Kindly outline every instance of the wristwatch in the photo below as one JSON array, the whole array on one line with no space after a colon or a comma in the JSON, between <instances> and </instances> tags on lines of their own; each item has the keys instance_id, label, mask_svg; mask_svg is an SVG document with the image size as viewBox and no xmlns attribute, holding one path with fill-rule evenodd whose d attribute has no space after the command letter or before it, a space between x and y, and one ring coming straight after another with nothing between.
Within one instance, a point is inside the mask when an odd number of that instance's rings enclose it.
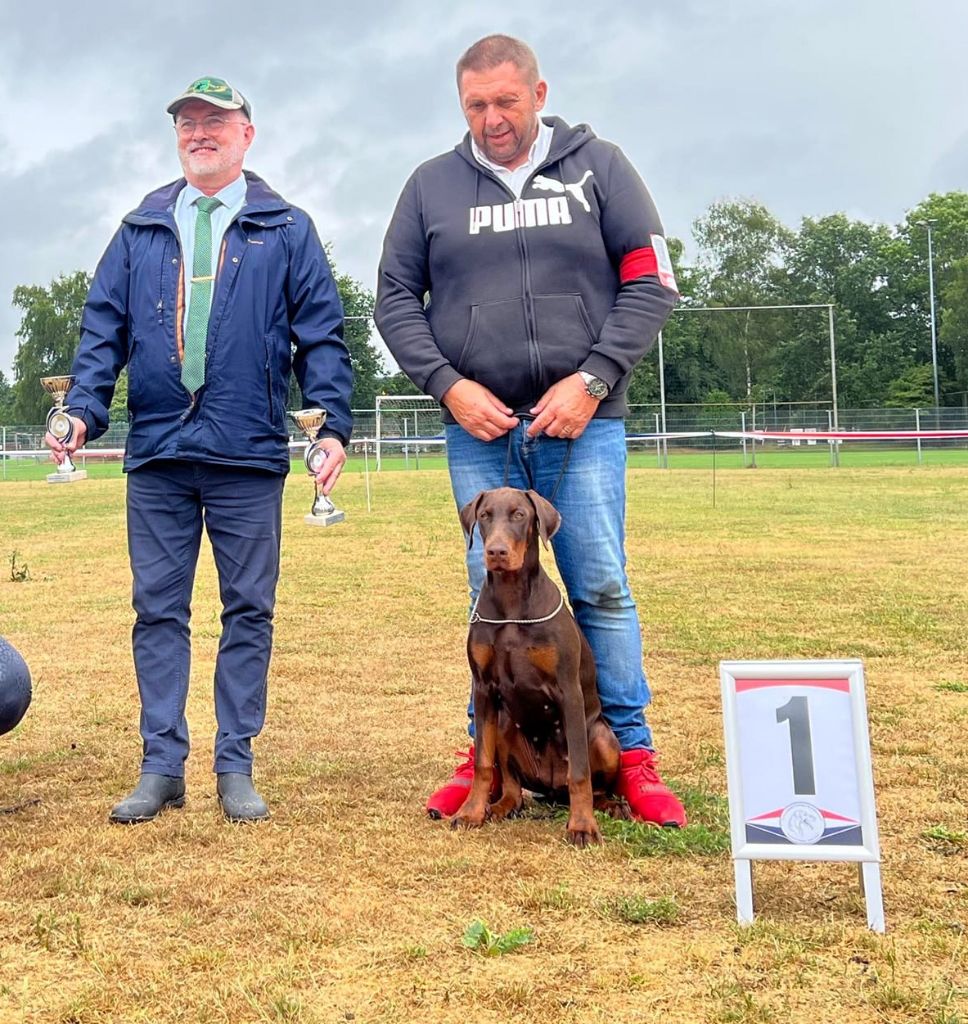
<instances>
[{"instance_id":1,"label":"wristwatch","mask_svg":"<svg viewBox=\"0 0 968 1024\"><path fill-rule=\"evenodd\" d=\"M586 393L591 397L601 400L608 396L610 389L608 384L600 378L595 376L587 371L581 370L579 373L585 384Z\"/></svg>"}]
</instances>

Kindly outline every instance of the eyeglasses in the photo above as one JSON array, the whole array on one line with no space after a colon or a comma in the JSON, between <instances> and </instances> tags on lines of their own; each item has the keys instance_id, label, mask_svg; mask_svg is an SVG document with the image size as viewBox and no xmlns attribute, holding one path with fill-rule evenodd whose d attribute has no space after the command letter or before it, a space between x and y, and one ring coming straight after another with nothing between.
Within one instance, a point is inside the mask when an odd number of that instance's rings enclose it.
<instances>
[{"instance_id":1,"label":"eyeglasses","mask_svg":"<svg viewBox=\"0 0 968 1024\"><path fill-rule=\"evenodd\" d=\"M200 123L206 135L218 135L229 125L245 125L250 122L239 120L229 120L217 115L210 115L199 121L187 118L176 121L174 127L178 135L187 138L194 134L196 128Z\"/></svg>"}]
</instances>

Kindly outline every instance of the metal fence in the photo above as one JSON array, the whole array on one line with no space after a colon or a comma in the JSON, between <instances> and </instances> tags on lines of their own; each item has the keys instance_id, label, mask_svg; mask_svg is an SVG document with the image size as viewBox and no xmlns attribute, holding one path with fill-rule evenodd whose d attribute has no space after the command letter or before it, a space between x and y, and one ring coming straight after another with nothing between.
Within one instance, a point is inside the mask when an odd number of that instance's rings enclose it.
<instances>
[{"instance_id":1,"label":"metal fence","mask_svg":"<svg viewBox=\"0 0 968 1024\"><path fill-rule=\"evenodd\" d=\"M845 432L896 431L968 430L968 411L963 407L916 409L883 408L839 410L836 426L832 410L820 403L768 404L751 405L667 405L663 411L657 404L631 406L625 424L630 448L655 447L657 434L705 433L707 437L670 438L664 443L671 448L741 447L742 441L710 437L711 432L767 431L788 433L790 437L766 442L774 446L828 444L824 440L811 441L810 433L838 429ZM380 435L400 451L404 443L411 452L425 443L426 451L439 450L442 430L438 406L415 409L382 409ZM0 456L6 458L29 457L28 452L43 452L44 425L10 425L0 427ZM353 440L361 449L364 441L376 438L376 409L360 409L354 411ZM124 448L128 424L118 423L86 447L90 450ZM968 438L923 441L926 446L968 448ZM902 437L892 440L871 441L871 445L914 447L913 439ZM294 435L293 442L304 440Z\"/></svg>"}]
</instances>

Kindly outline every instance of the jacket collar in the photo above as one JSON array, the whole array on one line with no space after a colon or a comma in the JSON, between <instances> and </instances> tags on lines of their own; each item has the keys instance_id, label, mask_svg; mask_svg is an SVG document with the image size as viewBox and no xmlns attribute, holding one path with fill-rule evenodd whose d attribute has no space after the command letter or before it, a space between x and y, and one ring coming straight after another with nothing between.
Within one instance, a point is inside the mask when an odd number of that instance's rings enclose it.
<instances>
[{"instance_id":1,"label":"jacket collar","mask_svg":"<svg viewBox=\"0 0 968 1024\"><path fill-rule=\"evenodd\" d=\"M173 221L174 204L178 194L187 184L186 179L182 177L147 194L137 208L128 213L123 219L126 223L142 224L159 221ZM246 200L239 215L240 219L255 216L269 217L288 214L292 209L291 205L266 184L263 179L251 171L244 170L247 185Z\"/></svg>"}]
</instances>

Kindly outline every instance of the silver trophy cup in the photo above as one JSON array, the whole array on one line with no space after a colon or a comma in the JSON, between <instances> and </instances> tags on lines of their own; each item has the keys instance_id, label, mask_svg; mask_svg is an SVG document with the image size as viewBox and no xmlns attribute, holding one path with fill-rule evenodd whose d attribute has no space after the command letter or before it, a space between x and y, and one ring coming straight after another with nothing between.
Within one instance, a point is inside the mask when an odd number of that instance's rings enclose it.
<instances>
[{"instance_id":1,"label":"silver trophy cup","mask_svg":"<svg viewBox=\"0 0 968 1024\"><path fill-rule=\"evenodd\" d=\"M62 375L39 378L44 390L52 397L54 404L47 414L46 423L46 430L62 444L67 445L73 440L75 432L74 425L65 402L66 396L74 382L74 377L70 375ZM57 482L64 480L76 480L87 476L86 471L77 471L69 453L65 452L63 461L58 468L57 472L48 476L48 481Z\"/></svg>"},{"instance_id":2,"label":"silver trophy cup","mask_svg":"<svg viewBox=\"0 0 968 1024\"><path fill-rule=\"evenodd\" d=\"M325 450L318 440L318 432L325 423L326 411L320 408L313 408L289 412L289 416L310 441L305 451L304 460L308 473L314 477L326 458ZM315 496L310 513L303 518L305 523L316 526L328 526L345 520L345 513L337 509L329 497L323 494L319 484L314 479L315 489Z\"/></svg>"}]
</instances>

